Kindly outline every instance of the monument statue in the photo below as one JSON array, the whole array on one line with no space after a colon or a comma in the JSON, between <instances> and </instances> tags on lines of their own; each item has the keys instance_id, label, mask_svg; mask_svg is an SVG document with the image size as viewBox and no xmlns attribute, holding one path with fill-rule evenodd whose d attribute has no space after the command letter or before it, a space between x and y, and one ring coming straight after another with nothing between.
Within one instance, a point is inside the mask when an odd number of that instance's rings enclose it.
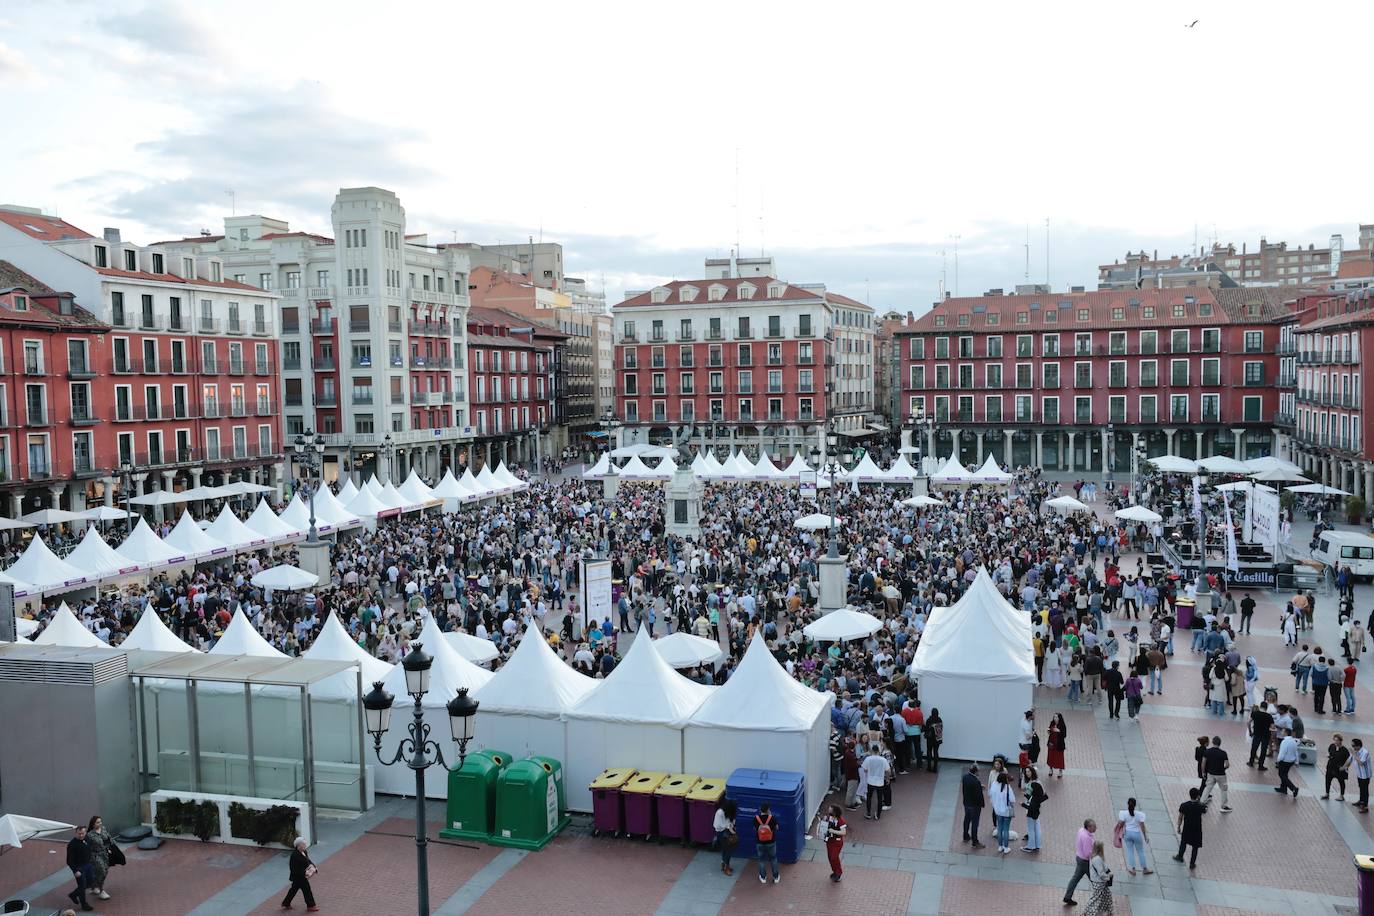
<instances>
[{"instance_id":1,"label":"monument statue","mask_svg":"<svg viewBox=\"0 0 1374 916\"><path fill-rule=\"evenodd\" d=\"M690 448L690 442L694 429L694 425L689 423L678 427L674 437L674 445L678 451L677 462L679 467L690 465L694 457Z\"/></svg>"}]
</instances>

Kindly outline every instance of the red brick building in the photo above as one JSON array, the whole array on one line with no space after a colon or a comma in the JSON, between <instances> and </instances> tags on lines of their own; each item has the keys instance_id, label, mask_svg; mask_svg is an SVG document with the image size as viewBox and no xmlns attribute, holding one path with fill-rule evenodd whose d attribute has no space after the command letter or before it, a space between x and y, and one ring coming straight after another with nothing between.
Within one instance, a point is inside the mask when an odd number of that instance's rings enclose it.
<instances>
[{"instance_id":1,"label":"red brick building","mask_svg":"<svg viewBox=\"0 0 1374 916\"><path fill-rule=\"evenodd\" d=\"M494 464L502 460L524 463L531 460L540 444L536 438L546 434L555 415L554 350L569 336L560 331L504 310L472 307L467 315L468 386L476 437L473 448L481 461Z\"/></svg>"},{"instance_id":2,"label":"red brick building","mask_svg":"<svg viewBox=\"0 0 1374 916\"><path fill-rule=\"evenodd\" d=\"M934 418L922 450L945 459L956 450L964 463L980 463L989 453L1012 465L1038 464L1051 470L1130 473L1137 446L1154 455L1172 453L1196 458L1219 454L1253 457L1274 452L1272 421L1277 410L1278 318L1283 312L1282 297L1271 289L1212 290L1183 288L965 297L948 300L893 333L900 346L904 414Z\"/></svg>"}]
</instances>

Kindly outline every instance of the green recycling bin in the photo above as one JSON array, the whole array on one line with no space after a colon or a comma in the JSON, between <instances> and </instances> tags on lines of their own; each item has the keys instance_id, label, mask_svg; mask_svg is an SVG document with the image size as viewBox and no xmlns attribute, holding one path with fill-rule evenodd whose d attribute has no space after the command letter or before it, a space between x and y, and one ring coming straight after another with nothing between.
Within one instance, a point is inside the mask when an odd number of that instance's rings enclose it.
<instances>
[{"instance_id":1,"label":"green recycling bin","mask_svg":"<svg viewBox=\"0 0 1374 916\"><path fill-rule=\"evenodd\" d=\"M489 839L492 844L532 850L543 849L570 821L563 808L564 798L562 767L558 761L548 758L536 757L515 762L501 772L496 794L496 814L495 827Z\"/></svg>"},{"instance_id":2,"label":"green recycling bin","mask_svg":"<svg viewBox=\"0 0 1374 916\"><path fill-rule=\"evenodd\" d=\"M488 749L470 754L466 757L462 766L449 774L446 826L439 831L440 837L488 840L494 828L498 783L500 775L510 764L513 756L502 751Z\"/></svg>"}]
</instances>

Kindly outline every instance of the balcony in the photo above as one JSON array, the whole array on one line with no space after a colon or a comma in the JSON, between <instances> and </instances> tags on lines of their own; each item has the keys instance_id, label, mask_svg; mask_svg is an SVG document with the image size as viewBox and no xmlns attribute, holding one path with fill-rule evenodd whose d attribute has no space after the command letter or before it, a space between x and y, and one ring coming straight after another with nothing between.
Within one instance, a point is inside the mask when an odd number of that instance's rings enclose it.
<instances>
[{"instance_id":1,"label":"balcony","mask_svg":"<svg viewBox=\"0 0 1374 916\"><path fill-rule=\"evenodd\" d=\"M24 375L29 376L47 376L47 371L46 366L40 363L26 361L24 365Z\"/></svg>"},{"instance_id":2,"label":"balcony","mask_svg":"<svg viewBox=\"0 0 1374 916\"><path fill-rule=\"evenodd\" d=\"M353 319L349 321L349 328L350 332L359 333L370 332L370 319Z\"/></svg>"},{"instance_id":3,"label":"balcony","mask_svg":"<svg viewBox=\"0 0 1374 916\"><path fill-rule=\"evenodd\" d=\"M235 335L242 335L247 333L247 325L240 317L232 316L228 318L225 327L225 333Z\"/></svg>"},{"instance_id":4,"label":"balcony","mask_svg":"<svg viewBox=\"0 0 1374 916\"><path fill-rule=\"evenodd\" d=\"M201 316L198 322L199 332L203 334L215 334L220 332L220 323L211 317Z\"/></svg>"},{"instance_id":5,"label":"balcony","mask_svg":"<svg viewBox=\"0 0 1374 916\"><path fill-rule=\"evenodd\" d=\"M45 426L50 425L51 419L46 407L36 407L33 405L28 405L26 413L27 422L29 426Z\"/></svg>"},{"instance_id":6,"label":"balcony","mask_svg":"<svg viewBox=\"0 0 1374 916\"><path fill-rule=\"evenodd\" d=\"M355 405L370 405L374 403L373 393L369 393L354 392L351 397L351 403Z\"/></svg>"},{"instance_id":7,"label":"balcony","mask_svg":"<svg viewBox=\"0 0 1374 916\"><path fill-rule=\"evenodd\" d=\"M225 364L214 358L202 360L201 369L201 374L210 376L219 375L222 371Z\"/></svg>"},{"instance_id":8,"label":"balcony","mask_svg":"<svg viewBox=\"0 0 1374 916\"><path fill-rule=\"evenodd\" d=\"M132 315L119 309L115 309L112 314L112 318L111 323L113 327L121 329L128 329L133 327Z\"/></svg>"},{"instance_id":9,"label":"balcony","mask_svg":"<svg viewBox=\"0 0 1374 916\"><path fill-rule=\"evenodd\" d=\"M425 356L421 357L412 357L409 368L429 370L448 369L452 368L452 360L447 357L432 357Z\"/></svg>"},{"instance_id":10,"label":"balcony","mask_svg":"<svg viewBox=\"0 0 1374 916\"><path fill-rule=\"evenodd\" d=\"M332 357L317 357L311 359L311 368L316 371L334 371L336 368L336 360Z\"/></svg>"},{"instance_id":11,"label":"balcony","mask_svg":"<svg viewBox=\"0 0 1374 916\"><path fill-rule=\"evenodd\" d=\"M310 327L312 335L332 335L334 332L334 319L330 318L324 319L315 319L310 322Z\"/></svg>"},{"instance_id":12,"label":"balcony","mask_svg":"<svg viewBox=\"0 0 1374 916\"><path fill-rule=\"evenodd\" d=\"M252 335L257 336L270 337L273 333L272 324L264 319L254 319L252 326Z\"/></svg>"},{"instance_id":13,"label":"balcony","mask_svg":"<svg viewBox=\"0 0 1374 916\"><path fill-rule=\"evenodd\" d=\"M754 335L752 330L748 329L736 331L735 338L737 340L754 340Z\"/></svg>"},{"instance_id":14,"label":"balcony","mask_svg":"<svg viewBox=\"0 0 1374 916\"><path fill-rule=\"evenodd\" d=\"M314 403L316 407L338 407L338 398L337 394L329 393L331 394L318 394L314 396Z\"/></svg>"},{"instance_id":15,"label":"balcony","mask_svg":"<svg viewBox=\"0 0 1374 916\"><path fill-rule=\"evenodd\" d=\"M161 321L156 315L149 313L144 313L140 316L139 323L139 330L157 331L161 329Z\"/></svg>"},{"instance_id":16,"label":"balcony","mask_svg":"<svg viewBox=\"0 0 1374 916\"><path fill-rule=\"evenodd\" d=\"M140 373L146 375L157 375L161 374L161 369L158 359L144 360L139 368Z\"/></svg>"},{"instance_id":17,"label":"balcony","mask_svg":"<svg viewBox=\"0 0 1374 916\"><path fill-rule=\"evenodd\" d=\"M695 332L691 330L679 330L676 336L677 341L682 342L690 342L695 341L697 336Z\"/></svg>"},{"instance_id":18,"label":"balcony","mask_svg":"<svg viewBox=\"0 0 1374 916\"><path fill-rule=\"evenodd\" d=\"M90 379L95 377L96 373L93 366L83 360L79 362L69 362L66 375L68 379Z\"/></svg>"},{"instance_id":19,"label":"balcony","mask_svg":"<svg viewBox=\"0 0 1374 916\"><path fill-rule=\"evenodd\" d=\"M227 412L225 406L214 400L203 401L201 407L201 414L204 419L219 419L227 416Z\"/></svg>"},{"instance_id":20,"label":"balcony","mask_svg":"<svg viewBox=\"0 0 1374 916\"><path fill-rule=\"evenodd\" d=\"M241 376L246 374L246 365L244 361L231 359L227 365L227 374L232 375Z\"/></svg>"},{"instance_id":21,"label":"balcony","mask_svg":"<svg viewBox=\"0 0 1374 916\"><path fill-rule=\"evenodd\" d=\"M275 407L272 401L268 399L259 399L256 403L256 415L260 417L273 416L276 412Z\"/></svg>"},{"instance_id":22,"label":"balcony","mask_svg":"<svg viewBox=\"0 0 1374 916\"><path fill-rule=\"evenodd\" d=\"M183 358L178 358L174 356L170 362L170 372L175 375L182 375L191 374L194 370L194 365L190 360Z\"/></svg>"},{"instance_id":23,"label":"balcony","mask_svg":"<svg viewBox=\"0 0 1374 916\"><path fill-rule=\"evenodd\" d=\"M284 334L295 335L300 333L301 326L299 321L282 324L282 333Z\"/></svg>"},{"instance_id":24,"label":"balcony","mask_svg":"<svg viewBox=\"0 0 1374 916\"><path fill-rule=\"evenodd\" d=\"M1278 426L1286 426L1290 427L1295 425L1295 415L1290 413L1276 412L1273 416L1272 424Z\"/></svg>"},{"instance_id":25,"label":"balcony","mask_svg":"<svg viewBox=\"0 0 1374 916\"><path fill-rule=\"evenodd\" d=\"M303 406L303 396L299 394L286 394L284 402L287 407L298 407Z\"/></svg>"},{"instance_id":26,"label":"balcony","mask_svg":"<svg viewBox=\"0 0 1374 916\"><path fill-rule=\"evenodd\" d=\"M403 323L398 319L393 320L388 320L387 327L388 332L393 333L400 333L403 329Z\"/></svg>"},{"instance_id":27,"label":"balcony","mask_svg":"<svg viewBox=\"0 0 1374 916\"><path fill-rule=\"evenodd\" d=\"M70 418L70 422L72 426L91 426L100 422L100 418L94 414L87 405L86 407L73 407Z\"/></svg>"},{"instance_id":28,"label":"balcony","mask_svg":"<svg viewBox=\"0 0 1374 916\"><path fill-rule=\"evenodd\" d=\"M268 360L254 360L254 374L261 376L269 376L273 374L272 363Z\"/></svg>"}]
</instances>

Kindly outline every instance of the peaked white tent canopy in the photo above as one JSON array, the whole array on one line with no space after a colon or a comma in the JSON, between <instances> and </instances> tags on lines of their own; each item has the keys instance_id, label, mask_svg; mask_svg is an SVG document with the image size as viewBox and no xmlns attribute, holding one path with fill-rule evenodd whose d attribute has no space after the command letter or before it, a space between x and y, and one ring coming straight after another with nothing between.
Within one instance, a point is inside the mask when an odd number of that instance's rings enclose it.
<instances>
[{"instance_id":1,"label":"peaked white tent canopy","mask_svg":"<svg viewBox=\"0 0 1374 916\"><path fill-rule=\"evenodd\" d=\"M346 508L351 513L362 518L375 518L379 513L387 511L388 507L369 489L365 487L358 491Z\"/></svg>"},{"instance_id":2,"label":"peaked white tent canopy","mask_svg":"<svg viewBox=\"0 0 1374 916\"><path fill-rule=\"evenodd\" d=\"M592 467L584 471L583 477L588 479L603 478L611 473L611 466L608 454L603 452L592 466Z\"/></svg>"},{"instance_id":3,"label":"peaked white tent canopy","mask_svg":"<svg viewBox=\"0 0 1374 916\"><path fill-rule=\"evenodd\" d=\"M651 477L653 473L651 469L642 461L638 455L632 455L623 467L619 471L621 477L626 478L644 478Z\"/></svg>"},{"instance_id":4,"label":"peaked white tent canopy","mask_svg":"<svg viewBox=\"0 0 1374 916\"><path fill-rule=\"evenodd\" d=\"M488 639L483 639L467 633L451 631L442 634L451 647L462 657L478 666L484 666L500 657L500 651L495 644Z\"/></svg>"},{"instance_id":5,"label":"peaked white tent canopy","mask_svg":"<svg viewBox=\"0 0 1374 916\"><path fill-rule=\"evenodd\" d=\"M451 469L446 469L438 484L432 490L434 497L442 499L460 499L468 493L459 485L458 479L453 474Z\"/></svg>"},{"instance_id":6,"label":"peaked white tent canopy","mask_svg":"<svg viewBox=\"0 0 1374 916\"><path fill-rule=\"evenodd\" d=\"M29 583L37 591L46 591L69 584L80 584L86 580L87 573L58 558L47 546L40 535L35 535L19 559L4 571L6 575L17 581Z\"/></svg>"},{"instance_id":7,"label":"peaked white tent canopy","mask_svg":"<svg viewBox=\"0 0 1374 916\"><path fill-rule=\"evenodd\" d=\"M930 483L934 485L955 486L964 486L977 483L973 473L959 463L955 457L951 456L930 478Z\"/></svg>"},{"instance_id":8,"label":"peaked white tent canopy","mask_svg":"<svg viewBox=\"0 0 1374 916\"><path fill-rule=\"evenodd\" d=\"M30 583L15 578L4 573L0 573L0 581L7 583L13 586L16 596L25 596L31 593L38 594L38 589Z\"/></svg>"},{"instance_id":9,"label":"peaked white tent canopy","mask_svg":"<svg viewBox=\"0 0 1374 916\"><path fill-rule=\"evenodd\" d=\"M274 512L265 500L260 500L254 511L245 522L246 527L271 541L278 541L299 536L300 532L282 519Z\"/></svg>"},{"instance_id":10,"label":"peaked white tent canopy","mask_svg":"<svg viewBox=\"0 0 1374 916\"><path fill-rule=\"evenodd\" d=\"M344 528L357 524L360 520L356 513L349 512L328 487L321 487L315 496L315 511L318 525L320 518L324 519L326 524L335 528Z\"/></svg>"},{"instance_id":11,"label":"peaked white tent canopy","mask_svg":"<svg viewBox=\"0 0 1374 916\"><path fill-rule=\"evenodd\" d=\"M916 468L908 462L905 455L900 455L897 459L885 473L884 479L893 482L914 482L920 475Z\"/></svg>"},{"instance_id":12,"label":"peaked white tent canopy","mask_svg":"<svg viewBox=\"0 0 1374 916\"><path fill-rule=\"evenodd\" d=\"M340 488L336 495L338 499L343 505L347 506L360 490L349 476Z\"/></svg>"},{"instance_id":13,"label":"peaked white tent canopy","mask_svg":"<svg viewBox=\"0 0 1374 916\"><path fill-rule=\"evenodd\" d=\"M204 531L207 535L235 549L264 547L268 539L263 535L246 526L226 504L216 518Z\"/></svg>"},{"instance_id":14,"label":"peaked white tent canopy","mask_svg":"<svg viewBox=\"0 0 1374 916\"><path fill-rule=\"evenodd\" d=\"M413 504L425 504L433 501L436 497L433 490L420 479L416 471L412 468L411 472L398 489L402 496Z\"/></svg>"},{"instance_id":15,"label":"peaked white tent canopy","mask_svg":"<svg viewBox=\"0 0 1374 916\"><path fill-rule=\"evenodd\" d=\"M475 498L481 499L491 495L489 491L480 484L470 467L465 469L459 480L459 485Z\"/></svg>"},{"instance_id":16,"label":"peaked white tent canopy","mask_svg":"<svg viewBox=\"0 0 1374 916\"><path fill-rule=\"evenodd\" d=\"M241 608L236 608L230 623L216 644L208 652L213 655L247 655L256 657L287 658L284 654L269 644L248 618Z\"/></svg>"},{"instance_id":17,"label":"peaked white tent canopy","mask_svg":"<svg viewBox=\"0 0 1374 916\"><path fill-rule=\"evenodd\" d=\"M22 842L28 840L73 829L73 825L46 819L15 814L6 814L0 817L0 847L10 846L16 848L22 848Z\"/></svg>"},{"instance_id":18,"label":"peaked white tent canopy","mask_svg":"<svg viewBox=\"0 0 1374 916\"><path fill-rule=\"evenodd\" d=\"M846 607L826 614L818 620L804 627L803 631L806 636L819 642L840 642L863 638L876 632L882 628L882 622L873 615Z\"/></svg>"},{"instance_id":19,"label":"peaked white tent canopy","mask_svg":"<svg viewBox=\"0 0 1374 916\"><path fill-rule=\"evenodd\" d=\"M1014 475L1002 469L993 455L989 454L980 468L972 475L978 483L991 484L1008 484L1014 479Z\"/></svg>"},{"instance_id":20,"label":"peaked white tent canopy","mask_svg":"<svg viewBox=\"0 0 1374 916\"><path fill-rule=\"evenodd\" d=\"M279 516L280 520L299 533L307 533L310 525L310 511L298 490ZM328 530L322 518L316 513L316 530Z\"/></svg>"},{"instance_id":21,"label":"peaked white tent canopy","mask_svg":"<svg viewBox=\"0 0 1374 916\"><path fill-rule=\"evenodd\" d=\"M1120 520L1150 523L1162 521L1161 515L1143 506L1135 505L1114 512L1114 517Z\"/></svg>"},{"instance_id":22,"label":"peaked white tent canopy","mask_svg":"<svg viewBox=\"0 0 1374 916\"><path fill-rule=\"evenodd\" d=\"M980 568L972 585L954 606L936 608L928 621L911 668L917 678L924 708L939 708L945 724L941 754L956 759L989 760L996 753L1010 754L1017 746L1023 713L1032 707L1036 678L1030 616L1014 609L999 592L985 569Z\"/></svg>"},{"instance_id":23,"label":"peaked white tent canopy","mask_svg":"<svg viewBox=\"0 0 1374 916\"><path fill-rule=\"evenodd\" d=\"M830 710L835 702L833 693L810 690L788 674L769 651L761 632L756 632L739 665L730 678L701 704L684 729L684 773L730 772L739 767L781 770L802 770L806 775L806 819L808 823L823 802L829 783L829 756Z\"/></svg>"},{"instance_id":24,"label":"peaked white tent canopy","mask_svg":"<svg viewBox=\"0 0 1374 916\"><path fill-rule=\"evenodd\" d=\"M446 760L456 760L456 749L453 745L446 705L464 687L472 694L492 679L492 673L476 666L459 655L445 638L432 616L425 614L425 622L416 640L433 659L430 671L430 688L423 700L424 719L431 728L431 738L442 745ZM397 663L383 680L384 688L395 697L391 729L383 739L383 757L390 760L407 731L401 717L409 717L414 702L406 692L405 673L401 665ZM376 791L394 794L412 794L414 790L414 775L404 763L388 766L377 766ZM426 780L426 796L432 798L447 798L448 779Z\"/></svg>"},{"instance_id":25,"label":"peaked white tent canopy","mask_svg":"<svg viewBox=\"0 0 1374 916\"><path fill-rule=\"evenodd\" d=\"M742 452L732 452L721 466L720 478L730 480L744 480L751 479L753 474L753 464L744 457Z\"/></svg>"},{"instance_id":26,"label":"peaked white tent canopy","mask_svg":"<svg viewBox=\"0 0 1374 916\"><path fill-rule=\"evenodd\" d=\"M833 527L838 527L842 524L842 520L823 513L814 513L795 519L793 526L798 529L809 531L827 530Z\"/></svg>"},{"instance_id":27,"label":"peaked white tent canopy","mask_svg":"<svg viewBox=\"0 0 1374 916\"><path fill-rule=\"evenodd\" d=\"M703 464L703 472L702 476L706 479L720 479L724 474L724 467L721 462L717 459L713 451L708 450L705 456Z\"/></svg>"},{"instance_id":28,"label":"peaked white tent canopy","mask_svg":"<svg viewBox=\"0 0 1374 916\"><path fill-rule=\"evenodd\" d=\"M683 631L679 631L654 640L656 649L665 662L675 669L680 669L715 663L724 657L724 652L718 642Z\"/></svg>"},{"instance_id":29,"label":"peaked white tent canopy","mask_svg":"<svg viewBox=\"0 0 1374 916\"><path fill-rule=\"evenodd\" d=\"M879 483L887 480L886 474L873 460L870 453L866 451L858 463L848 473L845 479L862 483Z\"/></svg>"},{"instance_id":30,"label":"peaked white tent canopy","mask_svg":"<svg viewBox=\"0 0 1374 916\"><path fill-rule=\"evenodd\" d=\"M570 809L582 811L591 810L590 784L607 766L633 766L644 771L683 772L682 727L715 688L696 683L677 673L661 658L651 639L636 639L618 666L567 713L567 796Z\"/></svg>"},{"instance_id":31,"label":"peaked white tent canopy","mask_svg":"<svg viewBox=\"0 0 1374 916\"><path fill-rule=\"evenodd\" d=\"M188 511L184 511L177 524L164 540L167 545L189 557L196 558L204 558L216 555L228 554L230 550L228 546L212 537L200 528Z\"/></svg>"},{"instance_id":32,"label":"peaked white tent canopy","mask_svg":"<svg viewBox=\"0 0 1374 916\"><path fill-rule=\"evenodd\" d=\"M374 682L384 680L394 666L369 654L352 639L332 610L321 627L320 633L310 647L303 654L304 658L320 660L359 662L362 681L362 692L366 693ZM354 700L359 699L357 675L350 671L344 671L318 682L309 688L312 697Z\"/></svg>"},{"instance_id":33,"label":"peaked white tent canopy","mask_svg":"<svg viewBox=\"0 0 1374 916\"><path fill-rule=\"evenodd\" d=\"M482 748L504 750L517 756L546 755L567 763L567 724L563 716L597 686L598 681L579 673L559 659L545 641L533 630L529 630L499 672L473 694L480 703L474 733Z\"/></svg>"},{"instance_id":34,"label":"peaked white tent canopy","mask_svg":"<svg viewBox=\"0 0 1374 916\"><path fill-rule=\"evenodd\" d=\"M496 479L490 465L484 465L477 474L475 479L478 487L483 494L487 496L495 495L504 491L504 487Z\"/></svg>"},{"instance_id":35,"label":"peaked white tent canopy","mask_svg":"<svg viewBox=\"0 0 1374 916\"><path fill-rule=\"evenodd\" d=\"M504 462L500 462L493 474L498 483L509 490L514 491L528 489L528 484L519 478L506 466Z\"/></svg>"},{"instance_id":36,"label":"peaked white tent canopy","mask_svg":"<svg viewBox=\"0 0 1374 916\"><path fill-rule=\"evenodd\" d=\"M911 508L918 508L945 505L944 501L936 497L930 496L926 494L917 494L919 495L901 501L901 505Z\"/></svg>"},{"instance_id":37,"label":"peaked white tent canopy","mask_svg":"<svg viewBox=\"0 0 1374 916\"><path fill-rule=\"evenodd\" d=\"M56 611L45 629L32 640L33 644L85 648L111 648L79 622L64 601Z\"/></svg>"},{"instance_id":38,"label":"peaked white tent canopy","mask_svg":"<svg viewBox=\"0 0 1374 916\"><path fill-rule=\"evenodd\" d=\"M753 476L758 479L763 480L773 480L778 479L784 476L783 474L770 459L766 452L761 451L758 459L755 463L753 471Z\"/></svg>"},{"instance_id":39,"label":"peaked white tent canopy","mask_svg":"<svg viewBox=\"0 0 1374 916\"><path fill-rule=\"evenodd\" d=\"M1092 510L1084 503L1072 496L1064 495L1046 501L1047 505L1057 510L1066 514L1074 512L1091 512Z\"/></svg>"},{"instance_id":40,"label":"peaked white tent canopy","mask_svg":"<svg viewBox=\"0 0 1374 916\"><path fill-rule=\"evenodd\" d=\"M149 605L140 616L134 628L120 645L120 649L136 649L154 651L186 653L198 653L199 651L178 638L163 622L155 608Z\"/></svg>"},{"instance_id":41,"label":"peaked white tent canopy","mask_svg":"<svg viewBox=\"0 0 1374 916\"><path fill-rule=\"evenodd\" d=\"M1161 472L1166 473L1196 474L1198 468L1197 463L1189 459L1171 455L1161 455L1147 460Z\"/></svg>"},{"instance_id":42,"label":"peaked white tent canopy","mask_svg":"<svg viewBox=\"0 0 1374 916\"><path fill-rule=\"evenodd\" d=\"M139 564L130 558L124 556L107 544L98 532L96 526L89 526L77 547L67 556L66 561L69 565L85 572L88 577L101 578L138 572Z\"/></svg>"},{"instance_id":43,"label":"peaked white tent canopy","mask_svg":"<svg viewBox=\"0 0 1374 916\"><path fill-rule=\"evenodd\" d=\"M389 481L384 485L382 494L379 498L388 505L389 508L405 510L409 510L418 508L401 494L394 484Z\"/></svg>"},{"instance_id":44,"label":"peaked white tent canopy","mask_svg":"<svg viewBox=\"0 0 1374 916\"><path fill-rule=\"evenodd\" d=\"M815 470L805 461L800 451L793 456L791 461L788 465L782 472L783 476L794 479L800 479L803 473Z\"/></svg>"},{"instance_id":45,"label":"peaked white tent canopy","mask_svg":"<svg viewBox=\"0 0 1374 916\"><path fill-rule=\"evenodd\" d=\"M374 496L380 497L383 491L383 486L374 473L363 485L372 492Z\"/></svg>"},{"instance_id":46,"label":"peaked white tent canopy","mask_svg":"<svg viewBox=\"0 0 1374 916\"><path fill-rule=\"evenodd\" d=\"M252 577L252 584L260 588L278 591L289 591L307 589L319 583L319 578L316 574L288 564L280 564L261 571Z\"/></svg>"},{"instance_id":47,"label":"peaked white tent canopy","mask_svg":"<svg viewBox=\"0 0 1374 916\"><path fill-rule=\"evenodd\" d=\"M164 542L147 524L144 520L140 519L134 529L117 549L120 554L134 561L146 569L184 562L189 558L186 553Z\"/></svg>"},{"instance_id":48,"label":"peaked white tent canopy","mask_svg":"<svg viewBox=\"0 0 1374 916\"><path fill-rule=\"evenodd\" d=\"M1201 459L1197 462L1197 466L1212 473L1247 475L1253 471L1244 463L1230 457L1217 455Z\"/></svg>"},{"instance_id":49,"label":"peaked white tent canopy","mask_svg":"<svg viewBox=\"0 0 1374 916\"><path fill-rule=\"evenodd\" d=\"M677 464L671 456L664 456L653 469L653 476L662 479L671 479L676 473L678 468Z\"/></svg>"},{"instance_id":50,"label":"peaked white tent canopy","mask_svg":"<svg viewBox=\"0 0 1374 916\"><path fill-rule=\"evenodd\" d=\"M697 452L694 456L690 466L691 470L696 477L700 478L705 476L706 468L705 458L701 452Z\"/></svg>"}]
</instances>

